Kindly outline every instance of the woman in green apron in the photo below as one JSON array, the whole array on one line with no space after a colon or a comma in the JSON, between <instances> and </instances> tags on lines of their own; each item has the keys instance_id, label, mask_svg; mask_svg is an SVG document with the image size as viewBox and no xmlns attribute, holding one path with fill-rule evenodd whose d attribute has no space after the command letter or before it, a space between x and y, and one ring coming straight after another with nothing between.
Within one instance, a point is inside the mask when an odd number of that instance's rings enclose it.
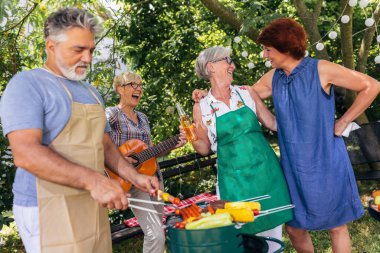
<instances>
[{"instance_id":1,"label":"woman in green apron","mask_svg":"<svg viewBox=\"0 0 380 253\"><path fill-rule=\"evenodd\" d=\"M235 66L230 57L230 50L223 47L213 47L205 50L198 56L195 67L198 76L211 82L211 88L207 96L193 106L193 115L198 139L192 142L193 146L198 153L207 154L212 150L218 155L217 167L218 171L218 189L222 200L237 201L262 195L269 194L272 198L261 201L262 210L266 210L291 203L286 182L276 156L264 137L258 120L271 130L276 130L276 122L274 117L268 110L258 96L248 88L237 86L231 86ZM282 236L282 224L292 219L293 215L291 209L262 217L241 227L243 233L255 234L265 231L264 235L274 237L281 240Z\"/></svg>"}]
</instances>

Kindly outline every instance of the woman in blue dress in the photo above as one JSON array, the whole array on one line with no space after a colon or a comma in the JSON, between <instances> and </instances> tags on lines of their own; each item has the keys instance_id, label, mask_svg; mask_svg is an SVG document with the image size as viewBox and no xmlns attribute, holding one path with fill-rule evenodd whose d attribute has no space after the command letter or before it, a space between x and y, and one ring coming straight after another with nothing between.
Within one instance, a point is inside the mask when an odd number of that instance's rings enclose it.
<instances>
[{"instance_id":1,"label":"woman in blue dress","mask_svg":"<svg viewBox=\"0 0 380 253\"><path fill-rule=\"evenodd\" d=\"M271 62L273 69L266 73L252 88L264 99L272 95L275 109L281 157L280 161L288 184L292 201L295 205L295 215L293 220L287 223L286 229L294 247L299 252L314 252L313 245L308 230L329 230L333 252L351 252L351 244L346 224L362 216L364 212L359 196L353 170L341 135L350 122L356 119L372 102L380 92L380 83L374 79L364 74L324 60L319 60L304 56L307 44L307 36L302 26L292 19L282 18L273 21L263 29L257 41L264 46L264 57ZM339 119L335 119L334 85L358 92L357 96L351 107Z\"/></svg>"}]
</instances>

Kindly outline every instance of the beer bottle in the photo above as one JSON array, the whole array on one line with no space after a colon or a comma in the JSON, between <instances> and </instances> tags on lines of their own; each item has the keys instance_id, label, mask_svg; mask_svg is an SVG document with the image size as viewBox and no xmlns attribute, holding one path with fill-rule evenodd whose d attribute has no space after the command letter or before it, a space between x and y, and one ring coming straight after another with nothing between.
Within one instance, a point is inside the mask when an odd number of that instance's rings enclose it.
<instances>
[{"instance_id":1,"label":"beer bottle","mask_svg":"<svg viewBox=\"0 0 380 253\"><path fill-rule=\"evenodd\" d=\"M176 107L180 118L180 123L184 130L188 141L191 142L197 139L197 137L195 133L194 127L191 121L184 111L180 103L176 103Z\"/></svg>"}]
</instances>

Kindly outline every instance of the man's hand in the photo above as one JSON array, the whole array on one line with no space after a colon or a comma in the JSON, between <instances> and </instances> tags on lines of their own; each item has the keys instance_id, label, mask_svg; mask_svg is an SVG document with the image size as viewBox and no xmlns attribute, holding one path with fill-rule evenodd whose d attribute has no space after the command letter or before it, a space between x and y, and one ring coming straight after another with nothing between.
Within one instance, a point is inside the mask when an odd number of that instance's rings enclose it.
<instances>
[{"instance_id":1,"label":"man's hand","mask_svg":"<svg viewBox=\"0 0 380 253\"><path fill-rule=\"evenodd\" d=\"M193 99L195 103L199 103L201 99L205 97L208 93L206 90L195 89L192 93L192 99Z\"/></svg>"},{"instance_id":2,"label":"man's hand","mask_svg":"<svg viewBox=\"0 0 380 253\"><path fill-rule=\"evenodd\" d=\"M86 189L90 191L92 198L104 207L111 209L124 210L128 208L128 199L129 195L124 191L117 181L108 178L96 172L89 181L91 182Z\"/></svg>"},{"instance_id":3,"label":"man's hand","mask_svg":"<svg viewBox=\"0 0 380 253\"><path fill-rule=\"evenodd\" d=\"M141 190L145 192L147 192L152 196L157 196L157 192L159 189L159 183L157 177L153 176L143 175L145 174L141 174L137 175L134 182L134 186Z\"/></svg>"}]
</instances>

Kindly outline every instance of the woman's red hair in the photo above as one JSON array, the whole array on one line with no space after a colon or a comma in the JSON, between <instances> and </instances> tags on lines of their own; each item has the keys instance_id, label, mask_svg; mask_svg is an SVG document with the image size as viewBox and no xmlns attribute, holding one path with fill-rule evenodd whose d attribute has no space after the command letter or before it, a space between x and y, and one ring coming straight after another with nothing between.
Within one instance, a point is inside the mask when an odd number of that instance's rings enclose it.
<instances>
[{"instance_id":1,"label":"woman's red hair","mask_svg":"<svg viewBox=\"0 0 380 253\"><path fill-rule=\"evenodd\" d=\"M265 46L272 47L282 53L288 53L294 58L298 60L304 57L307 46L307 35L305 31L301 25L294 20L289 18L280 18L274 20L268 25L263 29L258 38L258 43L259 43Z\"/></svg>"}]
</instances>

